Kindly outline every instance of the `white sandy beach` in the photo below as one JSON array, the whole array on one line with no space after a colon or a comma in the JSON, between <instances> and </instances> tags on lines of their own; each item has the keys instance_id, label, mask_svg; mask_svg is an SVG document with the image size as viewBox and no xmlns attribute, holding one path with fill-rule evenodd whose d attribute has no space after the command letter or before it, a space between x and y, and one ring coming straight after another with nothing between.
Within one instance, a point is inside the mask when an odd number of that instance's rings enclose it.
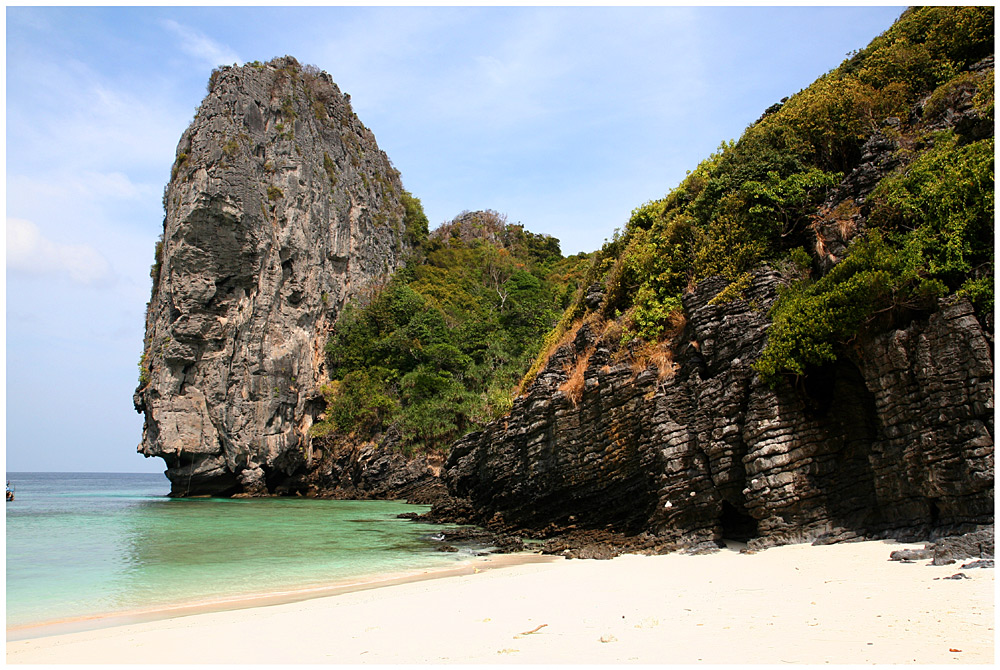
<instances>
[{"instance_id":1,"label":"white sandy beach","mask_svg":"<svg viewBox=\"0 0 1000 670\"><path fill-rule=\"evenodd\" d=\"M823 546L793 545L745 555L729 549L712 555L625 556L609 561L557 560L490 569L483 563L466 568L462 574L295 602L187 616L7 642L7 663L433 663L652 663L779 663L834 664L909 663L913 664L992 663L994 659L994 570L959 570L960 564L935 567L924 561L908 564L887 561L890 550L922 547L881 541ZM960 572L970 579L939 579Z\"/></svg>"}]
</instances>

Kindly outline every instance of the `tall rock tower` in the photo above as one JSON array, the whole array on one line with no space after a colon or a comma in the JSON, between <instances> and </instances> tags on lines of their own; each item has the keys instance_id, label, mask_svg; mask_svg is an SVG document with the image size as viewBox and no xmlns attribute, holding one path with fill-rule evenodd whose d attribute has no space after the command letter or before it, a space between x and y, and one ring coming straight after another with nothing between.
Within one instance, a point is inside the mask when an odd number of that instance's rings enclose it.
<instances>
[{"instance_id":1,"label":"tall rock tower","mask_svg":"<svg viewBox=\"0 0 1000 670\"><path fill-rule=\"evenodd\" d=\"M139 453L164 459L174 495L258 495L272 491L285 477L308 470L313 459L308 430L325 407L318 389L324 377L324 344L343 304L389 276L398 267L405 249L403 191L398 174L329 75L286 56L266 63L221 68L213 72L208 93L179 143L171 178L164 195L165 217L162 241L157 244L151 300L148 304L140 384L134 396L135 408L146 417Z\"/></svg>"}]
</instances>

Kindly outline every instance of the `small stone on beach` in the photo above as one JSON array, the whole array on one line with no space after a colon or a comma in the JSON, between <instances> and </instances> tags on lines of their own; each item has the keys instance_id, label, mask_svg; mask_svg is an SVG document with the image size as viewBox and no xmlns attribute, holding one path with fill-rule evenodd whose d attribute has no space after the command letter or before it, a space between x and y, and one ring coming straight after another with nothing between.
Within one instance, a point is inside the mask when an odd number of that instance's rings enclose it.
<instances>
[{"instance_id":1,"label":"small stone on beach","mask_svg":"<svg viewBox=\"0 0 1000 670\"><path fill-rule=\"evenodd\" d=\"M889 558L890 561L911 562L933 558L933 551L926 549L905 549L891 552Z\"/></svg>"},{"instance_id":2,"label":"small stone on beach","mask_svg":"<svg viewBox=\"0 0 1000 670\"><path fill-rule=\"evenodd\" d=\"M960 569L988 568L994 568L994 559L981 559L983 560L978 560L962 565Z\"/></svg>"}]
</instances>

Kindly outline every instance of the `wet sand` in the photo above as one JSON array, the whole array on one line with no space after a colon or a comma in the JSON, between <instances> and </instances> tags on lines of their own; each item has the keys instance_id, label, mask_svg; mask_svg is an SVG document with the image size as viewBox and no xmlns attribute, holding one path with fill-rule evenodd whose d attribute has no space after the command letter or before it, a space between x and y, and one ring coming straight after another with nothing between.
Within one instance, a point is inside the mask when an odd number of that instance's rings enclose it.
<instances>
[{"instance_id":1,"label":"wet sand","mask_svg":"<svg viewBox=\"0 0 1000 670\"><path fill-rule=\"evenodd\" d=\"M992 663L994 659L994 578L992 569L959 570L960 564L930 567L927 560L907 565L886 560L893 549L922 547L881 541L822 546L794 545L746 555L730 549L709 555L625 556L608 561L550 560L501 566L504 561L468 565L455 574L434 579L408 577L401 582L302 600L200 613L7 642L8 663L605 663L778 663L837 664L904 663L917 664ZM960 572L969 579L942 579Z\"/></svg>"},{"instance_id":2,"label":"wet sand","mask_svg":"<svg viewBox=\"0 0 1000 670\"><path fill-rule=\"evenodd\" d=\"M164 607L70 618L41 623L6 627L6 642L157 621L179 617L292 603L426 580L473 574L488 570L532 563L552 562L561 558L530 553L491 555L464 560L449 566L373 575L358 579L350 579L317 587L235 596L221 599L179 603Z\"/></svg>"}]
</instances>

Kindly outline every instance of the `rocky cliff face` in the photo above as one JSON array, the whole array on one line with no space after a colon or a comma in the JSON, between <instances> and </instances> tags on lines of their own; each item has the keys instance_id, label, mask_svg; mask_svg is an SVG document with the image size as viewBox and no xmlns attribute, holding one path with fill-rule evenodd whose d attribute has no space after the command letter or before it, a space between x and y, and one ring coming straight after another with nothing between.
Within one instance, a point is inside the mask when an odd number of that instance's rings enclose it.
<instances>
[{"instance_id":1,"label":"rocky cliff face","mask_svg":"<svg viewBox=\"0 0 1000 670\"><path fill-rule=\"evenodd\" d=\"M133 401L146 420L139 453L164 459L174 495L264 494L279 488L284 480L309 471L322 455L314 453L307 433L325 405L317 388L325 380L323 345L342 306L398 267L404 251L400 177L328 75L287 57L266 63L222 68L213 73L208 94L179 143L172 178L164 194L165 216L162 242L158 245L151 300L148 306L141 380Z\"/></svg>"},{"instance_id":2,"label":"rocky cliff face","mask_svg":"<svg viewBox=\"0 0 1000 670\"><path fill-rule=\"evenodd\" d=\"M455 443L443 475L455 500L437 505L431 517L477 521L499 531L557 538L554 547L584 548L582 555L607 555L623 549L656 551L716 544L722 537L748 541L751 547L807 541L832 542L863 536L917 539L970 531L993 523L994 495L992 314L976 314L970 302L954 293L925 311L891 315L841 348L836 361L771 389L752 368L763 352L771 324L768 315L782 284L793 279L764 265L755 270L747 287L713 276L688 289L683 297L684 323L672 324L674 335L652 348L637 341L622 345L620 325L602 320L603 284L594 284L581 301L588 315L552 353L546 365L507 416ZM962 132L965 142L992 136L992 124L972 102L976 88L970 75L952 88L946 105L924 96L905 122L888 117L861 147L860 158L810 218L807 240L814 270L824 274L843 260L852 241L867 230L868 200L879 183L913 157L901 148L903 127ZM971 72L991 72L992 56L970 67Z\"/></svg>"},{"instance_id":3,"label":"rocky cliff face","mask_svg":"<svg viewBox=\"0 0 1000 670\"><path fill-rule=\"evenodd\" d=\"M700 283L685 299L686 322L674 360L645 365L601 333L608 327L596 320L582 324L573 339L557 349L527 395L517 400L510 416L460 440L453 448L444 475L452 494L468 500L477 520L498 529L525 529L551 534L577 529L606 529L653 539L660 550L715 542L723 537L749 540L752 547L814 540L833 541L859 536L915 537L968 530L993 520L993 370L990 343L966 300L943 301L936 314L859 342L850 356L810 376L801 388L769 389L751 368L765 344L768 313L782 279L777 272L762 267L742 296L729 302L712 301L728 284L717 277ZM582 389L574 397L570 377L578 362L585 360Z\"/></svg>"}]
</instances>

